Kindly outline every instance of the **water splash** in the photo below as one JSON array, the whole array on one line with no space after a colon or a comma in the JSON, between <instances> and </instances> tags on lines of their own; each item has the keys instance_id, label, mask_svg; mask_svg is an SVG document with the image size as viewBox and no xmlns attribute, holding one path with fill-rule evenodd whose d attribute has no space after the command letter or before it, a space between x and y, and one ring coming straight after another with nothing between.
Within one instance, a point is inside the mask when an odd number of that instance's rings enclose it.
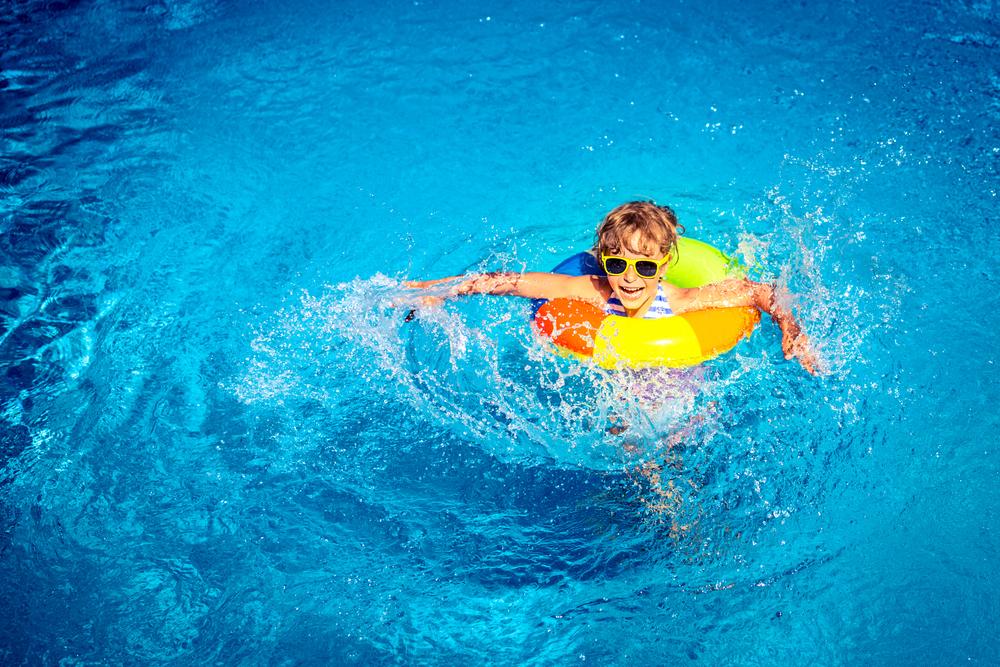
<instances>
[{"instance_id":1,"label":"water splash","mask_svg":"<svg viewBox=\"0 0 1000 667\"><path fill-rule=\"evenodd\" d=\"M337 389L346 377L361 378L370 393L388 401L401 401L423 418L472 438L490 451L511 460L547 460L562 465L608 465L603 443L610 415L621 403L606 373L558 356L530 333L527 305L519 300L471 299L445 306L420 309L412 322L405 322L405 310L390 306L404 290L399 282L381 275L327 287L319 294L303 293L254 330L244 376L225 384L245 404L313 400L330 409L343 408L346 398Z\"/></svg>"},{"instance_id":2,"label":"water splash","mask_svg":"<svg viewBox=\"0 0 1000 667\"><path fill-rule=\"evenodd\" d=\"M881 332L896 317L903 295L910 290L903 280L881 280L867 287L855 277L866 267L857 265L867 261L879 278L878 260L876 254L864 255L867 248L864 219L847 224L821 205L803 206L799 198L784 194L781 186L774 186L763 200L748 207L739 236L738 254L751 269L756 279L775 283L778 302L796 312L820 357L825 373L842 379L857 365L866 363L867 340Z\"/></svg>"}]
</instances>

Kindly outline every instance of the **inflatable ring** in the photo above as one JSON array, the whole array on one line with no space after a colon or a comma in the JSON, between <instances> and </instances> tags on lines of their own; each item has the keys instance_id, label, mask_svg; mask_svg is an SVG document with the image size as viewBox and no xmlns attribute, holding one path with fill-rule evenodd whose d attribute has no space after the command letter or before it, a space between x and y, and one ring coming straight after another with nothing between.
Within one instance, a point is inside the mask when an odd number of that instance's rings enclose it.
<instances>
[{"instance_id":1,"label":"inflatable ring","mask_svg":"<svg viewBox=\"0 0 1000 667\"><path fill-rule=\"evenodd\" d=\"M723 308L694 311L659 319L639 319L606 314L600 307L590 302L571 299L555 299L542 303L535 311L534 324L536 331L567 353L586 358L605 368L661 366L666 367L685 367L699 364L731 349L752 332L761 317L757 309L750 307ZM668 267L663 279L678 287L696 287L743 275L741 267L711 245L681 236L678 240L677 260ZM584 252L570 257L552 271L568 275L605 275L593 254Z\"/></svg>"}]
</instances>

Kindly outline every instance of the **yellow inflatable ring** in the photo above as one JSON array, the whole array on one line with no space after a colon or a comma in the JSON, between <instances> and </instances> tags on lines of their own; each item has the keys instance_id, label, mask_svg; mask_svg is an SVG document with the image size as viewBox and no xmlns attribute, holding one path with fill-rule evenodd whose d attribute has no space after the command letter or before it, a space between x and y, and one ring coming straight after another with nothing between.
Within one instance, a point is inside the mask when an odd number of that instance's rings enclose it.
<instances>
[{"instance_id":1,"label":"yellow inflatable ring","mask_svg":"<svg viewBox=\"0 0 1000 667\"><path fill-rule=\"evenodd\" d=\"M567 353L590 359L603 368L638 367L685 367L699 364L731 349L752 332L760 318L758 310L751 307L724 308L694 311L659 319L650 320L609 315L594 303L568 299L555 299L539 305L534 318L535 331ZM741 267L714 247L699 241L682 237L678 241L678 256L662 279L679 287L696 287L743 275ZM579 253L560 264L554 272L572 275L603 274L595 258L590 253Z\"/></svg>"}]
</instances>

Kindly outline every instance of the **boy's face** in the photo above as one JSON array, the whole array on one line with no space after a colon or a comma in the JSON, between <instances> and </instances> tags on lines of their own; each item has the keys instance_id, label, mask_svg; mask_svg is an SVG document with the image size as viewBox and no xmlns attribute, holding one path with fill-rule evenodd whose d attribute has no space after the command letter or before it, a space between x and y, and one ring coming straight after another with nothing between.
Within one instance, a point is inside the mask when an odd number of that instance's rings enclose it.
<instances>
[{"instance_id":1,"label":"boy's face","mask_svg":"<svg viewBox=\"0 0 1000 667\"><path fill-rule=\"evenodd\" d=\"M655 275L645 278L636 272L634 265L630 263L625 272L619 275L608 275L607 279L610 287L630 316L643 309L655 299L659 281L667 267L667 262L660 266ZM664 257L658 244L644 239L636 232L618 252L608 253L627 259L644 259L658 262Z\"/></svg>"}]
</instances>

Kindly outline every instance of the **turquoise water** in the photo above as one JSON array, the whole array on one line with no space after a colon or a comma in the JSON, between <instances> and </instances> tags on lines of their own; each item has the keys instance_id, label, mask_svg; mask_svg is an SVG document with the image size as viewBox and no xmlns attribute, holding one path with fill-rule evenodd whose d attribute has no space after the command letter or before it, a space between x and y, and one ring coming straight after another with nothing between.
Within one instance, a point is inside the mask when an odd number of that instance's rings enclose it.
<instances>
[{"instance_id":1,"label":"turquoise water","mask_svg":"<svg viewBox=\"0 0 1000 667\"><path fill-rule=\"evenodd\" d=\"M0 213L0 657L5 664L783 664L996 664L998 522L997 195L1000 160L1000 17L994 3L699 3L332 3L120 2L6 4L2 11ZM777 330L766 321L750 340L692 374L607 374L553 355L526 326L529 303L479 297L423 311L409 324L389 305L402 280L495 269L546 269L588 245L604 212L637 197L674 206L689 234L742 258L760 279L777 281L815 342L828 373L815 379L782 358ZM659 462L668 508L642 469ZM630 424L624 435L607 432L614 419Z\"/></svg>"}]
</instances>

